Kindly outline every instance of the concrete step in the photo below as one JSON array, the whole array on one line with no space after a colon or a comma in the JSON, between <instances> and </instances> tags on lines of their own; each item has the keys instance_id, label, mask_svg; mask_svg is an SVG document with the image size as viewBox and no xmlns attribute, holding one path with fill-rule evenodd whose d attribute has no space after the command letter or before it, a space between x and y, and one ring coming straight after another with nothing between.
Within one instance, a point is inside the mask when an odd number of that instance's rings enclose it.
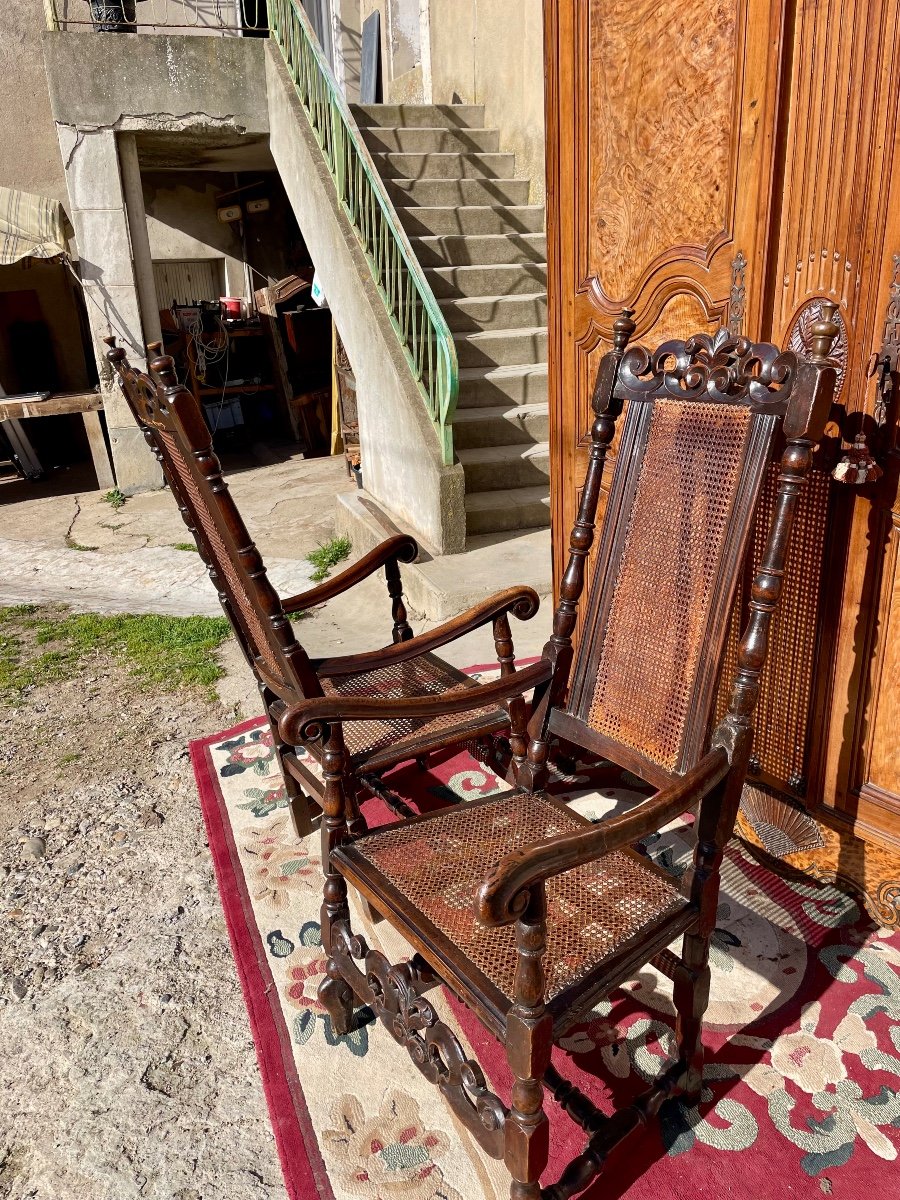
<instances>
[{"instance_id":1,"label":"concrete step","mask_svg":"<svg viewBox=\"0 0 900 1200\"><path fill-rule=\"evenodd\" d=\"M411 238L413 247L422 266L512 264L526 262L546 263L546 239L543 233L523 234L455 234Z\"/></svg>"},{"instance_id":2,"label":"concrete step","mask_svg":"<svg viewBox=\"0 0 900 1200\"><path fill-rule=\"evenodd\" d=\"M549 438L549 411L546 402L536 404L457 409L453 421L454 444L457 451L482 447L547 442Z\"/></svg>"},{"instance_id":3,"label":"concrete step","mask_svg":"<svg viewBox=\"0 0 900 1200\"><path fill-rule=\"evenodd\" d=\"M440 300L439 305L451 330L459 332L476 332L491 329L511 329L529 326L547 326L547 299L545 291L528 295L509 295L483 296Z\"/></svg>"},{"instance_id":4,"label":"concrete step","mask_svg":"<svg viewBox=\"0 0 900 1200\"><path fill-rule=\"evenodd\" d=\"M457 181L464 179L509 179L514 177L515 167L515 158L514 154L464 152L466 153L372 153L372 159L383 178L446 179Z\"/></svg>"},{"instance_id":5,"label":"concrete step","mask_svg":"<svg viewBox=\"0 0 900 1200\"><path fill-rule=\"evenodd\" d=\"M373 153L400 153L404 154L482 152L499 152L499 129L464 129L454 130L438 127L398 127L390 128L370 127L361 129L365 143Z\"/></svg>"},{"instance_id":6,"label":"concrete step","mask_svg":"<svg viewBox=\"0 0 900 1200\"><path fill-rule=\"evenodd\" d=\"M548 397L547 363L490 368L461 368L459 374L459 399L457 412L465 408L488 407L512 404L520 405L542 403L546 404Z\"/></svg>"},{"instance_id":7,"label":"concrete step","mask_svg":"<svg viewBox=\"0 0 900 1200\"><path fill-rule=\"evenodd\" d=\"M504 366L533 364L547 362L547 327L536 326L522 329L491 330L475 333L454 335L458 361L460 368Z\"/></svg>"},{"instance_id":8,"label":"concrete step","mask_svg":"<svg viewBox=\"0 0 900 1200\"><path fill-rule=\"evenodd\" d=\"M394 178L386 177L384 181L389 197L396 206L422 206L426 208L441 207L500 205L522 206L527 204L530 186L529 181L510 178L506 179L480 179Z\"/></svg>"},{"instance_id":9,"label":"concrete step","mask_svg":"<svg viewBox=\"0 0 900 1200\"><path fill-rule=\"evenodd\" d=\"M398 207L398 213L406 231L411 236L466 234L471 235L506 233L542 233L544 229L544 208L540 205L474 205L470 206L422 207Z\"/></svg>"},{"instance_id":10,"label":"concrete step","mask_svg":"<svg viewBox=\"0 0 900 1200\"><path fill-rule=\"evenodd\" d=\"M425 268L425 274L436 297L441 298L532 294L546 291L546 265L537 263L521 264Z\"/></svg>"},{"instance_id":11,"label":"concrete step","mask_svg":"<svg viewBox=\"0 0 900 1200\"><path fill-rule=\"evenodd\" d=\"M551 563L547 487L534 489L538 494L533 502L528 499L530 488L479 494L465 501L473 528L464 553L433 557L420 541L420 555L416 563L402 566L403 590L409 609L433 622L450 619L485 597L514 584L532 585L542 598L551 593ZM338 494L334 533L351 537L355 554L362 554L380 544L387 535L404 526L384 513L366 492L355 490ZM552 621L552 601L544 601L538 616L526 624L512 622L517 651L524 656L539 653ZM441 651L446 657L457 651L465 655L458 665L487 661L489 652L480 646L473 652L459 644ZM374 579L373 595L381 602L384 594L382 581ZM416 633L423 632L421 620L412 620ZM490 626L484 631L485 647L490 646ZM367 583L352 591L354 596L365 591ZM490 528L478 530L479 519Z\"/></svg>"},{"instance_id":12,"label":"concrete step","mask_svg":"<svg viewBox=\"0 0 900 1200\"><path fill-rule=\"evenodd\" d=\"M364 105L352 104L350 108L358 126L409 127L484 128L484 105L424 105L386 104Z\"/></svg>"},{"instance_id":13,"label":"concrete step","mask_svg":"<svg viewBox=\"0 0 900 1200\"><path fill-rule=\"evenodd\" d=\"M549 488L545 485L471 493L465 496L467 538L477 538L481 535L518 530L547 528L550 524L550 501Z\"/></svg>"},{"instance_id":14,"label":"concrete step","mask_svg":"<svg viewBox=\"0 0 900 1200\"><path fill-rule=\"evenodd\" d=\"M471 448L458 451L457 457L464 470L467 496L474 493L522 487L532 487L548 483L550 472L549 444L545 442Z\"/></svg>"}]
</instances>

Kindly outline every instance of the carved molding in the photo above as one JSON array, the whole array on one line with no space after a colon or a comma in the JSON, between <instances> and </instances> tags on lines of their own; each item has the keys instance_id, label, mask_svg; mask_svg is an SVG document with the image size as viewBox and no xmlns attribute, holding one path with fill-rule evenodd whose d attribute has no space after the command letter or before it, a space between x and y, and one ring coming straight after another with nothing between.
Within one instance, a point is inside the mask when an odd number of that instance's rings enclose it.
<instances>
[{"instance_id":1,"label":"carved molding","mask_svg":"<svg viewBox=\"0 0 900 1200\"><path fill-rule=\"evenodd\" d=\"M821 296L810 299L798 312L791 325L787 341L790 350L799 356L808 355L810 348L811 327L821 320L822 305L836 303L827 297ZM834 398L835 403L839 403L846 376L848 359L848 339L845 320L839 308L834 316L839 328L839 332L832 349L830 357L836 361L837 371Z\"/></svg>"},{"instance_id":2,"label":"carved molding","mask_svg":"<svg viewBox=\"0 0 900 1200\"><path fill-rule=\"evenodd\" d=\"M728 328L731 334L736 337L742 333L745 313L746 288L745 283L745 274L747 263L743 250L739 250L732 264L732 277L730 295Z\"/></svg>"},{"instance_id":3,"label":"carved molding","mask_svg":"<svg viewBox=\"0 0 900 1200\"><path fill-rule=\"evenodd\" d=\"M452 1029L441 1021L434 1007L422 994L438 982L430 973L419 968L415 961L394 965L380 952L369 948L362 936L354 936L346 926L340 926L333 933L332 958L338 965L341 975L357 995L371 1006L396 1041L406 1049L415 1065L429 1082L436 1084L456 1114L491 1157L502 1159L504 1152L503 1129L508 1111L498 1097L489 1090L482 1070L476 1061L469 1059ZM364 962L364 971L359 969L354 960Z\"/></svg>"}]
</instances>

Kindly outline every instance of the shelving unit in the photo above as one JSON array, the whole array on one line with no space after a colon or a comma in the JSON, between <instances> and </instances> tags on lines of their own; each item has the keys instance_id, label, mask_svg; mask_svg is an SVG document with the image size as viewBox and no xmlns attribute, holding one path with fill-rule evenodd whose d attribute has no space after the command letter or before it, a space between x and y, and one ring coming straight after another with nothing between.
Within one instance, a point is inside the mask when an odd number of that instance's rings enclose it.
<instances>
[{"instance_id":1,"label":"shelving unit","mask_svg":"<svg viewBox=\"0 0 900 1200\"><path fill-rule=\"evenodd\" d=\"M242 400L250 401L257 396L277 394L277 389L271 378L270 360L265 346L263 329L259 326L245 326L234 328L225 327L224 332L228 339L228 352L209 363L203 378L198 371L197 341L202 340L206 344L216 344L223 336L223 329L200 333L189 333L186 338L186 355L188 371L188 385L202 409L213 432L243 426L252 415L245 411ZM229 377L243 380L258 378L258 382L230 383ZM212 420L211 413L217 411L213 401L218 399L223 403ZM221 377L221 382L211 382L217 374Z\"/></svg>"}]
</instances>

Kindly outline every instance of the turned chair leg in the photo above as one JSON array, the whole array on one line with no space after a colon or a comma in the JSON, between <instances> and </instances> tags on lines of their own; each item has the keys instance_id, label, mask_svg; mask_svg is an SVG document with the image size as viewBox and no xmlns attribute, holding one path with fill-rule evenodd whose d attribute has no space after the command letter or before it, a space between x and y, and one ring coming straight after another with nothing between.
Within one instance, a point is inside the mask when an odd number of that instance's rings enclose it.
<instances>
[{"instance_id":1,"label":"turned chair leg","mask_svg":"<svg viewBox=\"0 0 900 1200\"><path fill-rule=\"evenodd\" d=\"M541 1190L539 1180L549 1159L549 1123L543 1108L543 1078L549 1066L552 1046L552 1018L543 1005L544 979L541 960L545 950L546 922L546 905L543 885L539 885L531 891L525 910L516 923L517 963L515 986L515 1002L507 1017L505 1044L509 1065L514 1077L510 1107L504 1126L504 1160L512 1178L509 1200L540 1200Z\"/></svg>"},{"instance_id":2,"label":"turned chair leg","mask_svg":"<svg viewBox=\"0 0 900 1200\"><path fill-rule=\"evenodd\" d=\"M684 1064L685 1071L682 1082L682 1098L685 1105L694 1106L700 1103L704 1054L702 1038L703 1019L709 1002L710 972L708 962L709 938L697 933L686 933L683 944L682 965L675 977L673 997L677 1015L676 1024L676 1048L679 1062Z\"/></svg>"},{"instance_id":3,"label":"turned chair leg","mask_svg":"<svg viewBox=\"0 0 900 1200\"><path fill-rule=\"evenodd\" d=\"M276 722L269 713L269 704L273 698L264 685L260 683L260 691L267 713L272 734L274 751L284 782L285 789L290 807L291 820L296 836L301 838L309 835L312 830L312 815L310 807L311 802L287 768L284 761L284 755L293 749L282 740Z\"/></svg>"},{"instance_id":4,"label":"turned chair leg","mask_svg":"<svg viewBox=\"0 0 900 1200\"><path fill-rule=\"evenodd\" d=\"M276 740L275 747L276 758L284 781L285 791L289 802L291 822L295 835L299 838L304 838L312 832L312 824L313 814L311 808L312 803L303 791L298 782L286 768L282 756L287 747L280 744Z\"/></svg>"},{"instance_id":5,"label":"turned chair leg","mask_svg":"<svg viewBox=\"0 0 900 1200\"><path fill-rule=\"evenodd\" d=\"M318 987L318 998L331 1017L334 1030L339 1036L349 1032L353 1014L353 991L343 978L333 953L335 941L350 925L347 883L343 876L333 868L331 853L347 839L347 807L354 806L355 797L348 792L346 774L347 757L340 726L327 731L322 759L324 783L323 804L324 814L321 826L322 865L325 877L320 915L322 944L328 955L326 977Z\"/></svg>"}]
</instances>

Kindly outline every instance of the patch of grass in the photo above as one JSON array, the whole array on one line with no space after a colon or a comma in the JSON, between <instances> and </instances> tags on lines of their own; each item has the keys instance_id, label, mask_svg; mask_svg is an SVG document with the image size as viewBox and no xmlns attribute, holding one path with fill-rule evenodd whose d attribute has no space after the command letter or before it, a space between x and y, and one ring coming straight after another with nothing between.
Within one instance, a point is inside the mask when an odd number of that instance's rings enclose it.
<instances>
[{"instance_id":1,"label":"patch of grass","mask_svg":"<svg viewBox=\"0 0 900 1200\"><path fill-rule=\"evenodd\" d=\"M96 551L100 547L82 544L78 542L73 538L67 534L65 538L65 543L67 548L78 551Z\"/></svg>"},{"instance_id":2,"label":"patch of grass","mask_svg":"<svg viewBox=\"0 0 900 1200\"><path fill-rule=\"evenodd\" d=\"M198 553L198 547L192 542L181 542L172 544L172 548L181 551Z\"/></svg>"},{"instance_id":3,"label":"patch of grass","mask_svg":"<svg viewBox=\"0 0 900 1200\"><path fill-rule=\"evenodd\" d=\"M119 488L114 488L106 493L102 498L102 501L107 503L116 511L120 509L126 502L126 497Z\"/></svg>"},{"instance_id":4,"label":"patch of grass","mask_svg":"<svg viewBox=\"0 0 900 1200\"><path fill-rule=\"evenodd\" d=\"M322 581L328 577L330 570L340 562L348 557L352 549L352 543L350 538L344 536L333 538L308 554L306 558L316 569L310 578L316 582Z\"/></svg>"},{"instance_id":5,"label":"patch of grass","mask_svg":"<svg viewBox=\"0 0 900 1200\"><path fill-rule=\"evenodd\" d=\"M202 687L209 691L223 672L213 652L231 635L227 618L76 614L63 611L36 611L33 606L0 609L0 699L8 703L19 701L27 688L72 678L88 656L101 651L123 659L140 684L174 687Z\"/></svg>"},{"instance_id":6,"label":"patch of grass","mask_svg":"<svg viewBox=\"0 0 900 1200\"><path fill-rule=\"evenodd\" d=\"M82 754L77 752L63 754L58 760L57 765L62 766L69 765L82 758Z\"/></svg>"}]
</instances>

